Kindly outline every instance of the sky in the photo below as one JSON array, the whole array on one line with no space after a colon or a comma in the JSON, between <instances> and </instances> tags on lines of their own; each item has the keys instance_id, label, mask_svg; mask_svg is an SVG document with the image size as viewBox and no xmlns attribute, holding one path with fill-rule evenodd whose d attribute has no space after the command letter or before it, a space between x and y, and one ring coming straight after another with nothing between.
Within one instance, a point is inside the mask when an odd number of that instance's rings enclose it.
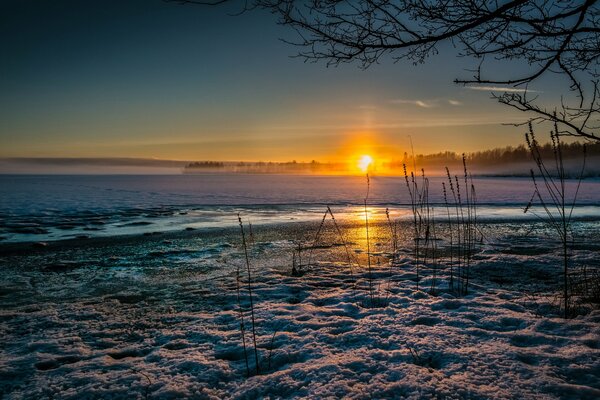
<instances>
[{"instance_id":1,"label":"sky","mask_svg":"<svg viewBox=\"0 0 600 400\"><path fill-rule=\"evenodd\" d=\"M296 50L279 39L295 39L292 30L276 25L273 15L256 11L230 17L231 7L205 7L167 3L160 0L0 0L0 157L132 157L183 160L311 161L335 162L364 153L387 159L401 158L412 142L416 153L447 151L466 152L522 143L524 129L502 124L524 120L525 116L495 103L488 90L472 90L453 84L454 78L469 76L465 69L473 66L472 60L458 58L451 46L442 46L440 54L422 65L386 60L363 71L356 63L327 68L323 63L312 64L293 57Z\"/></svg>"}]
</instances>

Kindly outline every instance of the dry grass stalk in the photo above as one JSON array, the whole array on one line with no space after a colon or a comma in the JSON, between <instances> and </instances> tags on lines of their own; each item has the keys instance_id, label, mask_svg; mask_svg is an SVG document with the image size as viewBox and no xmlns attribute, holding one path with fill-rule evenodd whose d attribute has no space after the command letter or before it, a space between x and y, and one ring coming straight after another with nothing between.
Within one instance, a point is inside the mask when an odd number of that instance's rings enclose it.
<instances>
[{"instance_id":1,"label":"dry grass stalk","mask_svg":"<svg viewBox=\"0 0 600 400\"><path fill-rule=\"evenodd\" d=\"M558 128L555 123L554 130L550 133L554 167L547 166L541 152L541 148L530 123L528 132L525 136L528 148L536 166L537 174L532 168L530 172L534 187L534 194L531 201L525 208L525 212L530 211L534 198L537 198L544 212L544 217L537 215L557 233L562 246L563 270L563 296L564 318L568 318L570 313L569 272L570 256L569 252L570 246L574 239L574 233L572 229L572 216L585 170L586 160L586 146L583 147L583 158L582 167L577 179L577 186L570 200L567 188L567 174L563 163L562 144Z\"/></svg>"},{"instance_id":2,"label":"dry grass stalk","mask_svg":"<svg viewBox=\"0 0 600 400\"><path fill-rule=\"evenodd\" d=\"M255 370L257 375L260 374L260 370L259 357L256 336L256 326L254 304L252 289L252 278L247 245L245 233L244 228L240 214L238 214L238 219L242 237L242 242L244 251L246 267L247 267L247 290L249 302L251 324L253 347L254 347L255 365L256 366Z\"/></svg>"}]
</instances>

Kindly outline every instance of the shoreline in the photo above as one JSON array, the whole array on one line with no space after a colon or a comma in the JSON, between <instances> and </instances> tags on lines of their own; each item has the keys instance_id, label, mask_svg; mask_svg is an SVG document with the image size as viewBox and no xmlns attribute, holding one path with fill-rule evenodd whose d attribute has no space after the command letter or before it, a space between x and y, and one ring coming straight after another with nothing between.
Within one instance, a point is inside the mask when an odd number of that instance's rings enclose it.
<instances>
[{"instance_id":1,"label":"shoreline","mask_svg":"<svg viewBox=\"0 0 600 400\"><path fill-rule=\"evenodd\" d=\"M46 241L8 242L0 244L0 256L21 255L29 255L33 253L42 253L50 251L60 251L68 249L93 248L111 246L117 244L125 245L146 244L153 242L162 242L172 240L200 238L205 239L240 235L239 226L228 226L226 227L208 227L193 229L174 230L161 232L140 233L82 238L62 239ZM291 222L251 225L255 233L263 234L267 231L279 230L288 231L317 229L318 224L313 221L289 221ZM245 223L244 227L247 231L248 227Z\"/></svg>"},{"instance_id":2,"label":"shoreline","mask_svg":"<svg viewBox=\"0 0 600 400\"><path fill-rule=\"evenodd\" d=\"M127 245L193 238L197 237L205 239L222 236L240 235L239 226L235 225L217 227L184 228L177 230L172 230L119 234L115 235L62 238L51 240L33 240L14 242L0 242L0 256L40 253L65 249L106 247L118 244ZM317 231L321 217L311 220L296 220L272 222L253 223L252 228L255 233L266 234L272 234L279 231L283 233L287 232L302 231L306 232ZM528 224L532 227L545 223L538 218L532 216L521 218L480 218L479 223L483 225L505 225ZM345 220L336 213L336 223L344 229L359 228L364 227L364 222L356 220L352 221ZM596 216L573 216L571 221L582 223L600 223L600 215ZM369 225L376 227L388 227L388 221L381 219L369 221ZM406 225L406 229L411 230L412 221L407 219L393 221L400 226ZM436 220L443 227L448 221L443 217ZM248 229L247 220L243 224L246 230ZM327 218L327 224L331 219Z\"/></svg>"}]
</instances>

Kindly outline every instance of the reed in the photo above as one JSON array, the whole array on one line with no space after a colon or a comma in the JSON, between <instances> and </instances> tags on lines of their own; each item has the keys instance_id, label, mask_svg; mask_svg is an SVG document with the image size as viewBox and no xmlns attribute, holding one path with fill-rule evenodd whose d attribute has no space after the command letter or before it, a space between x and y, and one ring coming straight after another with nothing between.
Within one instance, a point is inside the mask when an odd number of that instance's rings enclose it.
<instances>
[{"instance_id":1,"label":"reed","mask_svg":"<svg viewBox=\"0 0 600 400\"><path fill-rule=\"evenodd\" d=\"M415 176L414 172L410 172L410 178L405 164L403 167L406 187L409 193L413 224L414 241L413 254L416 276L416 289L420 291L420 282L423 269L426 268L429 259L433 268L436 269L437 251L437 247L435 233L435 225L434 210L429 201L429 180L426 175L424 169L421 169L421 178L419 183Z\"/></svg>"},{"instance_id":2,"label":"reed","mask_svg":"<svg viewBox=\"0 0 600 400\"><path fill-rule=\"evenodd\" d=\"M445 182L442 182L444 202L447 213L448 228L450 244L449 263L450 272L449 289L452 291L454 288L454 273L453 275L454 262L453 258L454 250L453 231L452 218L450 212L450 208L448 200L448 196L446 187Z\"/></svg>"},{"instance_id":3,"label":"reed","mask_svg":"<svg viewBox=\"0 0 600 400\"><path fill-rule=\"evenodd\" d=\"M386 208L385 212L389 230L390 230L390 235L392 242L392 260L395 261L397 254L398 246L397 225L391 221L390 215L389 208Z\"/></svg>"},{"instance_id":4,"label":"reed","mask_svg":"<svg viewBox=\"0 0 600 400\"><path fill-rule=\"evenodd\" d=\"M236 290L238 309L238 315L240 323L240 334L242 339L242 343L245 362L246 372L247 377L250 377L250 372L248 354L246 342L245 321L244 312L241 299L241 286L240 279L241 281L240 272L240 268L239 263L236 270Z\"/></svg>"},{"instance_id":5,"label":"reed","mask_svg":"<svg viewBox=\"0 0 600 400\"><path fill-rule=\"evenodd\" d=\"M328 211L327 209L324 213L319 226L316 233L309 251L307 266L308 264L309 268L312 264L312 259L313 251L317 245L319 241L322 230L325 224L326 219L328 215Z\"/></svg>"},{"instance_id":6,"label":"reed","mask_svg":"<svg viewBox=\"0 0 600 400\"><path fill-rule=\"evenodd\" d=\"M390 262L387 288L389 294L390 291L393 274L392 273L393 268L396 264L397 257L398 251L398 227L396 222L393 223L390 217L389 207L385 211L388 227L390 231L390 235L392 242L392 256Z\"/></svg>"},{"instance_id":7,"label":"reed","mask_svg":"<svg viewBox=\"0 0 600 400\"><path fill-rule=\"evenodd\" d=\"M570 267L570 256L569 251L574 238L574 233L572 227L572 215L576 204L579 191L585 171L586 161L586 146L583 147L583 160L581 170L576 180L577 184L573 194L570 197L567 188L567 175L564 168L562 152L562 144L557 124L554 125L554 130L550 132L552 151L552 160L553 166L549 166L542 155L541 147L536 137L531 123L529 123L529 131L524 135L529 151L537 169L537 173L531 168L530 173L534 188L534 193L530 202L525 209L525 213L530 210L535 197L543 210L544 216L538 215L549 227L557 233L561 244L563 269L563 296L564 318L568 318L570 314L569 271Z\"/></svg>"},{"instance_id":8,"label":"reed","mask_svg":"<svg viewBox=\"0 0 600 400\"><path fill-rule=\"evenodd\" d=\"M339 239L345 250L346 257L349 270L350 276L354 277L354 264L359 265L358 261L352 256L346 239L342 231L330 206L327 206L314 237L309 251L308 260L309 258L308 265L310 266L312 262L313 251L319 244L323 230L325 226L328 215L331 219ZM295 261L295 252L293 252L293 263L292 272L297 271L296 274L300 275L304 272L302 269L301 246L299 242L297 251L299 260L299 265Z\"/></svg>"},{"instance_id":9,"label":"reed","mask_svg":"<svg viewBox=\"0 0 600 400\"><path fill-rule=\"evenodd\" d=\"M429 241L430 245L430 254L432 274L432 278L430 288L430 293L434 295L437 294L437 284L438 276L437 278L438 269L437 246L437 237L435 217L435 211L434 207L431 207L430 217L430 235L428 235L430 239Z\"/></svg>"},{"instance_id":10,"label":"reed","mask_svg":"<svg viewBox=\"0 0 600 400\"><path fill-rule=\"evenodd\" d=\"M297 267L296 256L296 252L293 248L292 253L292 268L291 275L294 276L299 276L300 274Z\"/></svg>"},{"instance_id":11,"label":"reed","mask_svg":"<svg viewBox=\"0 0 600 400\"><path fill-rule=\"evenodd\" d=\"M462 295L468 294L471 266L478 242L482 238L477 219L477 198L476 191L472 176L468 171L466 157L463 153L462 161L463 165L463 175L461 180L457 175L452 176L448 167L446 167L448 186L452 195L455 222L450 211L452 207L449 200L449 195L445 182L442 185L448 220L451 244L450 253L450 289ZM454 260L455 249L456 251L456 263ZM453 269L456 264L456 270Z\"/></svg>"},{"instance_id":12,"label":"reed","mask_svg":"<svg viewBox=\"0 0 600 400\"><path fill-rule=\"evenodd\" d=\"M476 209L476 198L475 187L473 183L472 177L468 172L465 154L463 152L462 157L463 165L466 206L466 215L467 213L466 223L464 227L466 231L464 235L466 244L465 259L464 289L463 293L466 295L468 292L471 264L475 249L475 245L477 240Z\"/></svg>"},{"instance_id":13,"label":"reed","mask_svg":"<svg viewBox=\"0 0 600 400\"><path fill-rule=\"evenodd\" d=\"M370 179L368 174L366 174L367 189L366 194L364 200L364 206L365 224L366 234L367 254L368 276L369 290L369 294L372 307L374 304L373 279L371 261L370 243L369 230L369 225L367 204L369 196L370 188Z\"/></svg>"},{"instance_id":14,"label":"reed","mask_svg":"<svg viewBox=\"0 0 600 400\"><path fill-rule=\"evenodd\" d=\"M301 239L295 243L295 248L292 249L292 268L291 275L296 277L300 276L304 273L302 259L302 254L303 248Z\"/></svg>"},{"instance_id":15,"label":"reed","mask_svg":"<svg viewBox=\"0 0 600 400\"><path fill-rule=\"evenodd\" d=\"M344 247L347 258L347 262L349 267L350 275L353 276L353 265L356 261L351 255L347 242L342 232L330 207L331 206L327 206L327 211L329 214L333 223L339 238L339 239Z\"/></svg>"},{"instance_id":16,"label":"reed","mask_svg":"<svg viewBox=\"0 0 600 400\"><path fill-rule=\"evenodd\" d=\"M456 256L456 290L460 293L460 278L462 270L462 245L461 224L462 220L461 218L462 212L458 200L460 196L458 185L458 179L455 175L454 181L447 166L446 168L447 176L450 189L453 197L453 201L456 220L456 224L454 226L456 229ZM455 289L453 286L453 290Z\"/></svg>"},{"instance_id":17,"label":"reed","mask_svg":"<svg viewBox=\"0 0 600 400\"><path fill-rule=\"evenodd\" d=\"M269 346L269 351L267 361L267 370L271 371L271 365L272 355L274 348L274 344L275 338L278 332L278 330L274 330L274 332L271 338Z\"/></svg>"},{"instance_id":18,"label":"reed","mask_svg":"<svg viewBox=\"0 0 600 400\"><path fill-rule=\"evenodd\" d=\"M246 268L247 270L247 290L249 302L251 324L252 336L253 347L255 360L255 370L257 375L260 374L260 370L259 357L256 336L256 325L254 305L253 295L252 288L252 278L249 257L246 238L243 223L240 214L238 214L238 219L242 238L242 242L244 251Z\"/></svg>"},{"instance_id":19,"label":"reed","mask_svg":"<svg viewBox=\"0 0 600 400\"><path fill-rule=\"evenodd\" d=\"M249 232L250 243L253 245L255 244L255 239L253 231L252 224L249 220L248 222Z\"/></svg>"},{"instance_id":20,"label":"reed","mask_svg":"<svg viewBox=\"0 0 600 400\"><path fill-rule=\"evenodd\" d=\"M302 241L298 241L297 246L298 261L300 266L302 266L302 252L303 248L302 245Z\"/></svg>"}]
</instances>

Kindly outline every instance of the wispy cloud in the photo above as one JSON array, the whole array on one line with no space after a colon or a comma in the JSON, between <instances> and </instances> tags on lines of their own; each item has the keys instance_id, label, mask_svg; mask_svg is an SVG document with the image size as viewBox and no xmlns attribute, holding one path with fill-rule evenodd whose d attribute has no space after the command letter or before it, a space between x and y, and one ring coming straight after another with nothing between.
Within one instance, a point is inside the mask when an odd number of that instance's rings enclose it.
<instances>
[{"instance_id":1,"label":"wispy cloud","mask_svg":"<svg viewBox=\"0 0 600 400\"><path fill-rule=\"evenodd\" d=\"M436 106L435 101L414 100L400 99L395 99L391 101L394 104L410 104L423 108L432 108Z\"/></svg>"},{"instance_id":2,"label":"wispy cloud","mask_svg":"<svg viewBox=\"0 0 600 400\"><path fill-rule=\"evenodd\" d=\"M528 92L533 93L537 93L537 91L529 89L523 88L508 87L498 86L466 86L466 88L472 90L485 91L508 92L521 93Z\"/></svg>"},{"instance_id":3,"label":"wispy cloud","mask_svg":"<svg viewBox=\"0 0 600 400\"><path fill-rule=\"evenodd\" d=\"M368 129L375 130L401 129L404 128L432 128L443 127L466 126L480 126L499 125L509 123L522 123L528 119L524 116L520 114L512 116L485 115L473 116L464 116L433 118L413 119L391 120L370 125ZM360 129L357 124L338 124L333 123L329 124L314 124L286 126L279 125L264 127L265 131L275 132L273 137L279 137L279 132L283 130L290 131L348 131ZM273 140L270 135L268 140ZM320 137L319 133L316 137Z\"/></svg>"},{"instance_id":4,"label":"wispy cloud","mask_svg":"<svg viewBox=\"0 0 600 400\"><path fill-rule=\"evenodd\" d=\"M447 99L439 98L437 99L418 100L402 99L397 99L391 100L391 103L396 104L406 104L413 105L418 107L427 109L437 107L446 104L453 106L462 106L463 104L462 102L454 99Z\"/></svg>"}]
</instances>

